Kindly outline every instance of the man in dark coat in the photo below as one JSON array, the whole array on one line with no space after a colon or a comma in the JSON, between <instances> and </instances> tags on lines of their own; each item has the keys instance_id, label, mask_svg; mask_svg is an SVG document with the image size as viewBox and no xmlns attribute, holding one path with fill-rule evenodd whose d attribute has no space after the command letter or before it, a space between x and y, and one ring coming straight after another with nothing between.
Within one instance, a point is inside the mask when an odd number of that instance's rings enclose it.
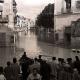
<instances>
[{"instance_id":1,"label":"man in dark coat","mask_svg":"<svg viewBox=\"0 0 80 80\"><path fill-rule=\"evenodd\" d=\"M26 80L29 74L29 70L28 72L29 66L32 62L32 60L31 59L27 57L26 52L24 52L24 53L20 59L19 62L20 60L20 62L22 73L23 80Z\"/></svg>"},{"instance_id":2,"label":"man in dark coat","mask_svg":"<svg viewBox=\"0 0 80 80\"><path fill-rule=\"evenodd\" d=\"M4 72L6 79L7 80L13 80L11 79L12 73L11 63L8 61L7 63L7 67L5 67Z\"/></svg>"}]
</instances>

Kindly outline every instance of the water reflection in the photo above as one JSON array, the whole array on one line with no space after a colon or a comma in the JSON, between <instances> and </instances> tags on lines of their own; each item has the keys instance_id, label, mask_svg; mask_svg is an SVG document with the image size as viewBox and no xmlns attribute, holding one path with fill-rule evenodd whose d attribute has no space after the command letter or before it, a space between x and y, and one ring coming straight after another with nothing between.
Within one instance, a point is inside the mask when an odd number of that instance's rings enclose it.
<instances>
[{"instance_id":1,"label":"water reflection","mask_svg":"<svg viewBox=\"0 0 80 80\"><path fill-rule=\"evenodd\" d=\"M38 37L40 37L36 35L34 31L32 31L30 32L29 30L25 36L24 33L21 33L22 36L20 37L20 41L18 46L21 48L25 48L23 49L28 53L26 54L30 57L34 57L39 55L39 54L51 56L56 56L57 58L60 57L65 58L70 57L74 58L75 55L79 55L80 54L76 54L71 51L71 49L68 49L59 47L55 47L51 44L37 40Z\"/></svg>"},{"instance_id":2,"label":"water reflection","mask_svg":"<svg viewBox=\"0 0 80 80\"><path fill-rule=\"evenodd\" d=\"M38 41L37 38L38 37L35 33L34 31L29 32L31 31L28 31L28 33L27 31L25 35L25 32L20 32L19 35L20 36L19 40L16 44L18 48L22 49L22 51L15 50L17 49L14 47L0 47L0 65L1 65L5 66L7 61L10 61L8 60L12 61L12 58L16 56L19 60L20 57L23 53L23 48L25 52L26 51L28 56L32 58L33 58L39 55L39 54L51 56L56 56L57 58L60 57L64 58L71 57L74 59L74 56L78 55L79 57L80 55L79 53L75 53L70 50L72 49L68 49L59 47L54 47L53 44L45 43L47 42Z\"/></svg>"}]
</instances>

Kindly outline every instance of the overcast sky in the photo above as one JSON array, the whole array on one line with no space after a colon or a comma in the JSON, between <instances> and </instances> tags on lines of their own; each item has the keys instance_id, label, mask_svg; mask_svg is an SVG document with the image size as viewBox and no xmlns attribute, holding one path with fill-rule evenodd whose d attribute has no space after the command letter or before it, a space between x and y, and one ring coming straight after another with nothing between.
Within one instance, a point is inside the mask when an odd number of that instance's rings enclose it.
<instances>
[{"instance_id":1,"label":"overcast sky","mask_svg":"<svg viewBox=\"0 0 80 80\"><path fill-rule=\"evenodd\" d=\"M18 14L22 15L28 18L35 19L38 14L42 11L42 8L43 10L45 6L50 3L54 3L54 0L16 0L17 4Z\"/></svg>"}]
</instances>

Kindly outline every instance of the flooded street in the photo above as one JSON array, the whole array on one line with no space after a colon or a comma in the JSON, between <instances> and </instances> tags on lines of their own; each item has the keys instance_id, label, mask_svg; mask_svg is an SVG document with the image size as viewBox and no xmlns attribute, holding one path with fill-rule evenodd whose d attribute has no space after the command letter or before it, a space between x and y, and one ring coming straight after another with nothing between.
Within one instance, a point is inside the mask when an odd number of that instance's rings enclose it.
<instances>
[{"instance_id":1,"label":"flooded street","mask_svg":"<svg viewBox=\"0 0 80 80\"><path fill-rule=\"evenodd\" d=\"M35 35L35 32L30 32L29 30L26 34L25 36L24 33L20 33L20 37L18 45L20 48L24 48L24 52L25 50L27 52L27 56L31 57L32 58L36 57L40 54L43 55L52 56L56 56L58 58L59 57L63 58L72 57L74 60L74 56L77 55L79 55L79 53L73 53L71 49L69 49L53 46L55 45L51 44L41 41L37 40L37 37L39 36ZM22 55L21 53L20 55Z\"/></svg>"},{"instance_id":2,"label":"flooded street","mask_svg":"<svg viewBox=\"0 0 80 80\"><path fill-rule=\"evenodd\" d=\"M22 50L27 52L27 56L32 58L37 57L39 54L44 55L51 56L55 56L58 57L56 58L61 57L66 59L68 57L72 57L74 60L74 56L77 55L79 56L80 54L78 53L73 53L71 49L67 49L59 47L56 47L52 45L54 44L45 43L47 42L38 41L37 39L37 35L35 35L35 32L31 32L29 30L26 34L26 36L24 32L21 33L20 31L19 36L20 36L19 40L16 45L17 45L18 48L22 49L24 49ZM20 56L24 53L22 52L18 51L20 52L15 52L15 47L0 47L0 65L1 65L5 66L7 61L11 61L12 63L12 58L15 57L17 57L19 60Z\"/></svg>"}]
</instances>

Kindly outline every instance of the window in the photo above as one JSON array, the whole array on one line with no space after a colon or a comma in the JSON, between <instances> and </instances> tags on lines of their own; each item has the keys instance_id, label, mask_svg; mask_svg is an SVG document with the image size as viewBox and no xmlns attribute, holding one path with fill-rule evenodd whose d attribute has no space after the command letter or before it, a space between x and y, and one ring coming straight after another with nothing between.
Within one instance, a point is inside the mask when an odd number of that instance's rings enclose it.
<instances>
[{"instance_id":1,"label":"window","mask_svg":"<svg viewBox=\"0 0 80 80\"><path fill-rule=\"evenodd\" d=\"M80 9L80 1L76 1L76 8L79 9Z\"/></svg>"}]
</instances>

